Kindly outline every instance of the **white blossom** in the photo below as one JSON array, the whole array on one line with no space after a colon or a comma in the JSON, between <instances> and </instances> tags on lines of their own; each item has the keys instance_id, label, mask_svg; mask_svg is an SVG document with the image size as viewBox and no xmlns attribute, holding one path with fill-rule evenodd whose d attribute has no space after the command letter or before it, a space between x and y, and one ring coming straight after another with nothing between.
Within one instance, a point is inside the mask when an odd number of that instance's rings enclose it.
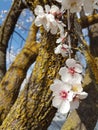
<instances>
[{"instance_id":1,"label":"white blossom","mask_svg":"<svg viewBox=\"0 0 98 130\"><path fill-rule=\"evenodd\" d=\"M78 109L80 101L80 100L84 99L89 95L85 92L84 92L81 84L76 84L78 85L73 85L72 90L71 90L73 93L73 99L70 103L70 110Z\"/></svg>"},{"instance_id":2,"label":"white blossom","mask_svg":"<svg viewBox=\"0 0 98 130\"><path fill-rule=\"evenodd\" d=\"M85 0L57 0L55 1L60 2L63 8L63 9L68 10L69 9L71 13L74 13L82 11L81 10L81 6L83 5L83 1Z\"/></svg>"},{"instance_id":3,"label":"white blossom","mask_svg":"<svg viewBox=\"0 0 98 130\"><path fill-rule=\"evenodd\" d=\"M69 50L69 46L65 44L60 44L55 48L54 53L56 54L60 54L64 57L68 56Z\"/></svg>"},{"instance_id":4,"label":"white blossom","mask_svg":"<svg viewBox=\"0 0 98 130\"><path fill-rule=\"evenodd\" d=\"M68 35L67 31L66 33L62 33L60 37L60 39L59 37L56 41L56 43L65 43L67 35Z\"/></svg>"},{"instance_id":5,"label":"white blossom","mask_svg":"<svg viewBox=\"0 0 98 130\"><path fill-rule=\"evenodd\" d=\"M84 0L84 5L83 6L85 13L92 13L93 9L93 0Z\"/></svg>"},{"instance_id":6,"label":"white blossom","mask_svg":"<svg viewBox=\"0 0 98 130\"><path fill-rule=\"evenodd\" d=\"M79 73L82 73L82 66L75 61L77 60L71 59L67 59L66 62L66 66L65 67L61 67L60 71L59 72L59 73L61 77L62 81L67 82L71 84L77 84L81 83L82 79L82 75Z\"/></svg>"},{"instance_id":7,"label":"white blossom","mask_svg":"<svg viewBox=\"0 0 98 130\"><path fill-rule=\"evenodd\" d=\"M93 11L93 9L98 9L98 0L84 0L84 5L83 5L85 13L92 13Z\"/></svg>"},{"instance_id":8,"label":"white blossom","mask_svg":"<svg viewBox=\"0 0 98 130\"><path fill-rule=\"evenodd\" d=\"M70 93L71 87L69 84L63 82L63 81L56 79L55 81L54 79L54 83L50 86L50 88L53 92L53 96L54 96L52 103L52 105L57 108L58 108L58 111L63 114L67 113L70 109L70 102L71 102L73 98L73 94L71 91Z\"/></svg>"},{"instance_id":9,"label":"white blossom","mask_svg":"<svg viewBox=\"0 0 98 130\"><path fill-rule=\"evenodd\" d=\"M59 21L59 17L61 17L62 13L61 13L59 8L57 6L53 5L52 5L51 9L49 5L45 5L45 10L43 10L43 7L39 5L38 4L34 11L37 16L35 19L35 25L39 27L39 26L43 25L46 31L48 32L49 30L52 34L56 34L59 28L60 32L63 32L64 31L63 27L64 29L64 23L63 25L61 21Z\"/></svg>"}]
</instances>

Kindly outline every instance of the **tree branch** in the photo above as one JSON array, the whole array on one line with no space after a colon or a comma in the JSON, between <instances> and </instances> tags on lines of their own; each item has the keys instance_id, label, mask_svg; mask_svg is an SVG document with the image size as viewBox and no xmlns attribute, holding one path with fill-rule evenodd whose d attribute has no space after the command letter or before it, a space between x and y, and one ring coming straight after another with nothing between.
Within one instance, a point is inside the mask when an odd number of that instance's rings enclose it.
<instances>
[{"instance_id":1,"label":"tree branch","mask_svg":"<svg viewBox=\"0 0 98 130\"><path fill-rule=\"evenodd\" d=\"M64 64L66 59L65 59L58 55L58 56L54 54L54 52L53 48L55 48L56 44L54 44L56 40L54 36L49 33L50 34L46 34L42 33L43 37L42 38L41 46L39 50L39 54L37 58L35 66L33 70L33 73L30 80L28 86L27 84L27 89L25 89L25 90L17 100L0 128L0 129L5 130L6 128L9 129L14 129L35 130L46 130L49 125L50 125L51 121L55 114L56 110L51 105L52 97L52 93L50 90L50 86L53 82L53 79L57 77L58 76L58 72L60 68L60 66Z\"/></svg>"},{"instance_id":2,"label":"tree branch","mask_svg":"<svg viewBox=\"0 0 98 130\"><path fill-rule=\"evenodd\" d=\"M14 0L14 2L4 22L0 29L0 82L1 80L5 74L6 70L6 51L8 44L8 42L10 38L11 34L12 34L15 27L17 21L20 15L20 14L25 7L25 5L20 1L22 0Z\"/></svg>"},{"instance_id":3,"label":"tree branch","mask_svg":"<svg viewBox=\"0 0 98 130\"><path fill-rule=\"evenodd\" d=\"M24 79L26 75L26 73L31 64L34 62L37 56L39 47L39 44L36 44L36 39L37 27L34 26L36 25L32 25L31 27L31 31L33 32L30 32L28 38L26 42L26 44L22 50L18 55L15 60L10 67L8 71L7 71L0 84L0 123L2 122L8 113L12 105L13 105L17 98L20 88L21 84ZM34 40L31 40L32 39Z\"/></svg>"},{"instance_id":4,"label":"tree branch","mask_svg":"<svg viewBox=\"0 0 98 130\"><path fill-rule=\"evenodd\" d=\"M85 28L96 23L98 23L98 14L93 14L95 15L81 17L81 18L77 20L82 27L83 28Z\"/></svg>"}]
</instances>

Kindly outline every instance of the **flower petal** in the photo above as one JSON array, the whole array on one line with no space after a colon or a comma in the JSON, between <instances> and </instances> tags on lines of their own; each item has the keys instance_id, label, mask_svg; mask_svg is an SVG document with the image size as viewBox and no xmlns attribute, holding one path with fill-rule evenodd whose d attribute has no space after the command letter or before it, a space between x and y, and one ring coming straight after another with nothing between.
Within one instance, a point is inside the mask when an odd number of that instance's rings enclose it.
<instances>
[{"instance_id":1,"label":"flower petal","mask_svg":"<svg viewBox=\"0 0 98 130\"><path fill-rule=\"evenodd\" d=\"M57 43L61 43L62 42L62 38L61 37L57 39L56 42Z\"/></svg>"},{"instance_id":2,"label":"flower petal","mask_svg":"<svg viewBox=\"0 0 98 130\"><path fill-rule=\"evenodd\" d=\"M78 109L79 105L79 100L77 99L73 100L75 101L70 102L70 110Z\"/></svg>"},{"instance_id":3,"label":"flower petal","mask_svg":"<svg viewBox=\"0 0 98 130\"><path fill-rule=\"evenodd\" d=\"M82 93L79 93L78 97L79 95L79 99L85 99L88 95L88 93L84 92L80 92Z\"/></svg>"},{"instance_id":4,"label":"flower petal","mask_svg":"<svg viewBox=\"0 0 98 130\"><path fill-rule=\"evenodd\" d=\"M64 74L69 70L65 67L61 67L59 71L59 74L62 76L66 76Z\"/></svg>"},{"instance_id":5,"label":"flower petal","mask_svg":"<svg viewBox=\"0 0 98 130\"><path fill-rule=\"evenodd\" d=\"M37 16L35 20L35 25L39 27L40 26L42 25L41 20L39 16Z\"/></svg>"},{"instance_id":6,"label":"flower petal","mask_svg":"<svg viewBox=\"0 0 98 130\"><path fill-rule=\"evenodd\" d=\"M66 60L66 65L70 68L71 67L75 67L76 61L72 58L71 60L70 58Z\"/></svg>"},{"instance_id":7,"label":"flower petal","mask_svg":"<svg viewBox=\"0 0 98 130\"><path fill-rule=\"evenodd\" d=\"M42 15L44 12L43 7L39 5L38 4L34 11L36 15Z\"/></svg>"},{"instance_id":8,"label":"flower petal","mask_svg":"<svg viewBox=\"0 0 98 130\"><path fill-rule=\"evenodd\" d=\"M59 8L55 5L52 5L50 11L52 13L59 12Z\"/></svg>"},{"instance_id":9,"label":"flower petal","mask_svg":"<svg viewBox=\"0 0 98 130\"><path fill-rule=\"evenodd\" d=\"M75 64L75 71L79 73L82 73L82 65L78 64Z\"/></svg>"},{"instance_id":10,"label":"flower petal","mask_svg":"<svg viewBox=\"0 0 98 130\"><path fill-rule=\"evenodd\" d=\"M76 73L72 76L72 80L71 78L73 84L81 84L83 78L81 74Z\"/></svg>"},{"instance_id":11,"label":"flower petal","mask_svg":"<svg viewBox=\"0 0 98 130\"><path fill-rule=\"evenodd\" d=\"M57 108L59 107L62 101L60 98L61 97L55 96L57 97L54 97L52 101L52 105Z\"/></svg>"},{"instance_id":12,"label":"flower petal","mask_svg":"<svg viewBox=\"0 0 98 130\"><path fill-rule=\"evenodd\" d=\"M67 101L64 101L61 103L59 108L58 109L59 112L63 114L64 114L68 113L70 109L70 105L69 101L65 100Z\"/></svg>"},{"instance_id":13,"label":"flower petal","mask_svg":"<svg viewBox=\"0 0 98 130\"><path fill-rule=\"evenodd\" d=\"M45 9L46 13L49 13L50 11L50 6L49 5L45 5Z\"/></svg>"},{"instance_id":14,"label":"flower petal","mask_svg":"<svg viewBox=\"0 0 98 130\"><path fill-rule=\"evenodd\" d=\"M68 101L72 101L73 99L74 94L71 90L68 94L68 98L67 99Z\"/></svg>"},{"instance_id":15,"label":"flower petal","mask_svg":"<svg viewBox=\"0 0 98 130\"><path fill-rule=\"evenodd\" d=\"M55 48L54 53L56 54L60 54L62 45L59 45Z\"/></svg>"},{"instance_id":16,"label":"flower petal","mask_svg":"<svg viewBox=\"0 0 98 130\"><path fill-rule=\"evenodd\" d=\"M55 0L60 3L63 1L61 0Z\"/></svg>"},{"instance_id":17,"label":"flower petal","mask_svg":"<svg viewBox=\"0 0 98 130\"><path fill-rule=\"evenodd\" d=\"M87 1L85 0L84 1L84 6L83 6L85 13L92 13L93 11L93 4L92 0Z\"/></svg>"}]
</instances>

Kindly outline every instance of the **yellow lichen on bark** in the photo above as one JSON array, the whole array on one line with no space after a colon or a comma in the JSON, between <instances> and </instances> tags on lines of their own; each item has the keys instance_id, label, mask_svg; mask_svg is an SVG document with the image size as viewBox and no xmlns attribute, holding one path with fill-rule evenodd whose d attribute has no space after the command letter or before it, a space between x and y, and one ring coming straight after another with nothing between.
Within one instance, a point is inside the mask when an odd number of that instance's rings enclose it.
<instances>
[{"instance_id":1,"label":"yellow lichen on bark","mask_svg":"<svg viewBox=\"0 0 98 130\"><path fill-rule=\"evenodd\" d=\"M11 107L17 98L17 96L18 96L21 84L24 79L26 75L26 73L29 67L35 60L37 56L39 47L39 44L36 43L36 39L37 27L36 28L34 24L31 26L32 34L30 31L30 35L29 35L25 45L21 52L17 55L15 60L10 67L0 84L0 122L2 122L4 118L5 118ZM31 42L31 38L32 36L33 40Z\"/></svg>"},{"instance_id":2,"label":"yellow lichen on bark","mask_svg":"<svg viewBox=\"0 0 98 130\"><path fill-rule=\"evenodd\" d=\"M62 64L63 66L66 59L63 59L60 55L56 55L54 54L55 42L55 36L53 36L49 33L44 33L41 35L43 35L38 57L37 57L35 66L33 70L33 73L30 79L29 83L25 89L25 90L20 96L12 108L10 112L4 121L0 129L5 130L6 128L10 130L14 129L27 130L39 130L37 129L44 130L44 129L46 130L55 114L56 110L56 109L53 108L51 104L52 98L52 93L50 90L50 86L53 82L53 78L54 79L58 76L58 72Z\"/></svg>"},{"instance_id":3,"label":"yellow lichen on bark","mask_svg":"<svg viewBox=\"0 0 98 130\"><path fill-rule=\"evenodd\" d=\"M84 125L79 117L77 112L75 111L73 111L70 115L69 117L63 125L61 130L86 130L85 126Z\"/></svg>"},{"instance_id":4,"label":"yellow lichen on bark","mask_svg":"<svg viewBox=\"0 0 98 130\"><path fill-rule=\"evenodd\" d=\"M92 72L91 71L92 76L92 80L93 78L96 85L97 85L96 89L98 90L98 67L97 62L93 56L91 55L89 47L87 45L86 41L82 39L82 42L85 48L84 48L83 52L87 63L89 68L90 68Z\"/></svg>"}]
</instances>

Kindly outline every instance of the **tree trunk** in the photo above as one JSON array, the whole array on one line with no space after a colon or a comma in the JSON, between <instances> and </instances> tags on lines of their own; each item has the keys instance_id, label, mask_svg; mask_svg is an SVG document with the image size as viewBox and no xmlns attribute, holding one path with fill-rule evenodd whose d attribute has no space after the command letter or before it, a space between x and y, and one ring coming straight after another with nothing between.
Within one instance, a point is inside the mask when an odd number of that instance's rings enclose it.
<instances>
[{"instance_id":1,"label":"tree trunk","mask_svg":"<svg viewBox=\"0 0 98 130\"><path fill-rule=\"evenodd\" d=\"M98 57L98 24L93 24L95 25L90 26L89 31L90 45L90 51L93 56Z\"/></svg>"},{"instance_id":2,"label":"tree trunk","mask_svg":"<svg viewBox=\"0 0 98 130\"><path fill-rule=\"evenodd\" d=\"M62 65L63 65L66 59L64 59L60 56L58 54L58 56L54 54L55 41L55 37L50 34L44 34L41 46L39 50L39 54L37 58L35 67L34 68L33 73L29 82L26 89L25 90L17 100L0 128L3 130L8 129L14 129L33 130L46 130L49 125L50 125L51 121L55 114L56 110L51 105L52 97L51 93L50 86L53 82L53 79L57 77L59 75L57 74L61 66Z\"/></svg>"},{"instance_id":3,"label":"tree trunk","mask_svg":"<svg viewBox=\"0 0 98 130\"><path fill-rule=\"evenodd\" d=\"M36 59L38 53L38 49L40 44L38 44L36 43L36 39L37 27L34 26L36 25L32 25L31 27L31 31L28 37L26 44L22 50L17 56L15 60L12 64L9 69L6 73L0 84L0 123L2 123L2 122L8 113L11 107L14 103L16 100L18 96L21 84L25 77L28 69L30 66ZM33 39L33 40L30 39L34 38Z\"/></svg>"},{"instance_id":4,"label":"tree trunk","mask_svg":"<svg viewBox=\"0 0 98 130\"><path fill-rule=\"evenodd\" d=\"M15 0L5 20L3 24L0 29L0 82L5 74L6 70L6 51L8 46L8 42L10 38L10 36L11 36L13 32L17 21L20 15L20 14L25 7L25 5L20 1L22 0Z\"/></svg>"}]
</instances>

